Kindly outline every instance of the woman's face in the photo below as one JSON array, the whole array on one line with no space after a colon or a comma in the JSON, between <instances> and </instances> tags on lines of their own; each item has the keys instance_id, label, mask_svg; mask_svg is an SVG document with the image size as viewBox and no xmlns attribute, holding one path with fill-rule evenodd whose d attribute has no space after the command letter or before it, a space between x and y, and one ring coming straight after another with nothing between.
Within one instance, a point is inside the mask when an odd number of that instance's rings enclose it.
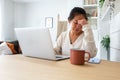
<instances>
[{"instance_id":1,"label":"woman's face","mask_svg":"<svg viewBox=\"0 0 120 80\"><path fill-rule=\"evenodd\" d=\"M76 15L73 19L69 21L70 27L71 25L71 30L75 32L76 33L80 33L82 30L82 26L83 25L79 24L79 21L84 19L86 18L82 15Z\"/></svg>"}]
</instances>

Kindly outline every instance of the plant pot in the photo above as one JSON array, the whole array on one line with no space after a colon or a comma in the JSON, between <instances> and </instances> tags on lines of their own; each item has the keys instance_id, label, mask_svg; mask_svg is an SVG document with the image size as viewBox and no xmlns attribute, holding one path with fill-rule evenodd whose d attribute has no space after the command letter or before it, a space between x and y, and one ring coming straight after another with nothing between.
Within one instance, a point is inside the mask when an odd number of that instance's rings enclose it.
<instances>
[{"instance_id":1,"label":"plant pot","mask_svg":"<svg viewBox=\"0 0 120 80\"><path fill-rule=\"evenodd\" d=\"M107 51L107 60L111 61L110 60L110 48L109 48L105 51Z\"/></svg>"}]
</instances>

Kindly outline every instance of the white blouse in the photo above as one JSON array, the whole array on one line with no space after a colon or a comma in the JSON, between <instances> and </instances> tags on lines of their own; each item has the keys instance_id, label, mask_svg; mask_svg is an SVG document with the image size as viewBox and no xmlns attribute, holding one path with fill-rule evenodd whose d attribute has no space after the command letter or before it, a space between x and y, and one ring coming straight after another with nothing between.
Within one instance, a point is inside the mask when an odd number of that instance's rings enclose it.
<instances>
[{"instance_id":1,"label":"white blouse","mask_svg":"<svg viewBox=\"0 0 120 80\"><path fill-rule=\"evenodd\" d=\"M92 30L90 26L88 25L84 25L82 30L85 32L81 34L72 45L70 42L70 39L69 34L70 30L64 31L66 32L62 32L61 34L58 38L56 44L55 43L54 49L56 53L57 54L61 54L70 55L70 49L73 48L77 49L84 50L90 53L91 57L95 57L97 52L97 48L96 48L94 39Z\"/></svg>"}]
</instances>

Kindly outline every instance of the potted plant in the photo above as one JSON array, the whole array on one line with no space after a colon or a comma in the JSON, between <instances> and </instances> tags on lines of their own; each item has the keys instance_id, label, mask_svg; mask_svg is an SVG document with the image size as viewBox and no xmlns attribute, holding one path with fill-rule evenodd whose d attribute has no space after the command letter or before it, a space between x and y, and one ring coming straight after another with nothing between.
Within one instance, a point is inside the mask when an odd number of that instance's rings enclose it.
<instances>
[{"instance_id":1,"label":"potted plant","mask_svg":"<svg viewBox=\"0 0 120 80\"><path fill-rule=\"evenodd\" d=\"M101 42L102 46L106 49L107 53L107 59L110 60L110 39L109 35L106 35L102 38Z\"/></svg>"},{"instance_id":2,"label":"potted plant","mask_svg":"<svg viewBox=\"0 0 120 80\"><path fill-rule=\"evenodd\" d=\"M99 0L99 4L100 8L102 7L105 0Z\"/></svg>"}]
</instances>

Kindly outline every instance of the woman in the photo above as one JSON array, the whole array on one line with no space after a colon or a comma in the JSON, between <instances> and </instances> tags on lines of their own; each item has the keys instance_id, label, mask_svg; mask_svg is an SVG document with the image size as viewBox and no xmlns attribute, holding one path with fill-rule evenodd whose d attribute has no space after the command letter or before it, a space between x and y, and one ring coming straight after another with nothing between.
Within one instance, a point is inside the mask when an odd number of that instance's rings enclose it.
<instances>
[{"instance_id":1,"label":"woman","mask_svg":"<svg viewBox=\"0 0 120 80\"><path fill-rule=\"evenodd\" d=\"M70 55L70 50L71 48L75 48L87 51L88 52L89 52L91 57L95 57L97 52L93 35L90 25L88 23L88 19L86 15L86 13L84 9L78 7L74 7L71 11L69 15L68 20L70 26L70 30L65 31L67 32L62 32L60 36L58 38L56 43L54 47L54 49L57 55L58 54L63 54Z\"/></svg>"}]
</instances>

